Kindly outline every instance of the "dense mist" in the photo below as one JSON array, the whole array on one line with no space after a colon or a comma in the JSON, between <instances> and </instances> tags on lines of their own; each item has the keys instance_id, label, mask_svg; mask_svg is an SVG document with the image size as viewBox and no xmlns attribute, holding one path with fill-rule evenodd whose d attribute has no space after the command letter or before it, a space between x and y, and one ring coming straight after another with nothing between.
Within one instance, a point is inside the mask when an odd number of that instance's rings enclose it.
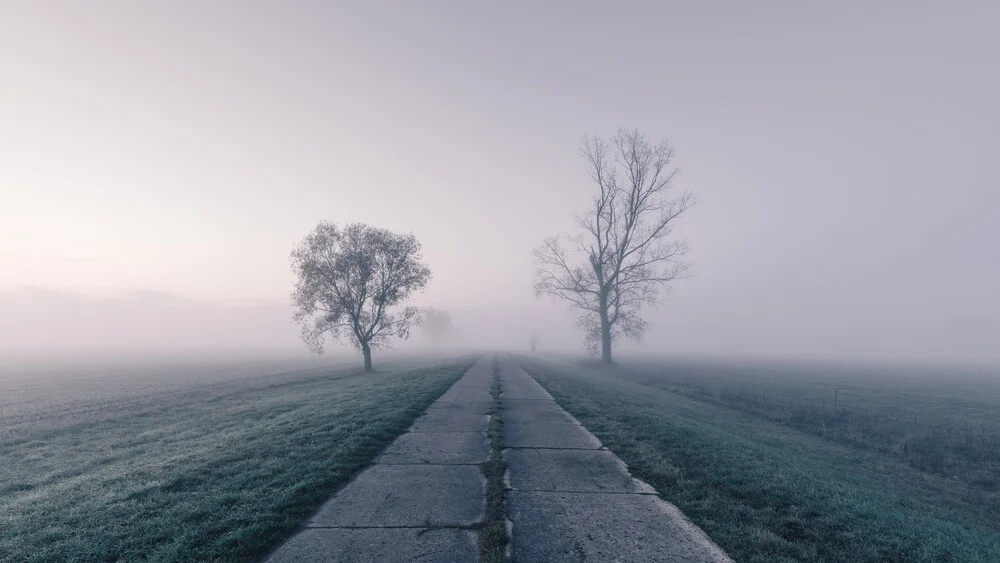
<instances>
[{"instance_id":1,"label":"dense mist","mask_svg":"<svg viewBox=\"0 0 1000 563\"><path fill-rule=\"evenodd\" d=\"M434 278L412 303L448 310L457 330L443 346L524 350L534 332L543 351L583 351L573 311L531 293L532 250L545 236L573 233L573 213L588 205L595 188L577 151L581 136L633 126L676 147L677 184L699 200L675 231L690 244L691 277L676 282L658 306L645 310L650 329L641 342L621 342L621 354L694 354L1000 362L1000 278L997 173L991 161L1000 148L1000 75L990 71L1000 53L995 7L987 3L954 5L897 2L872 5L734 4L720 12L711 4L641 6L642 17L600 2L510 5L297 3L254 6L222 2L190 8L163 2L79 7L13 2L0 8L0 62L6 87L0 98L0 350L268 350L307 355L291 317L289 251L319 221L358 221L417 236ZM432 348L428 336L417 328L398 349Z\"/></svg>"}]
</instances>

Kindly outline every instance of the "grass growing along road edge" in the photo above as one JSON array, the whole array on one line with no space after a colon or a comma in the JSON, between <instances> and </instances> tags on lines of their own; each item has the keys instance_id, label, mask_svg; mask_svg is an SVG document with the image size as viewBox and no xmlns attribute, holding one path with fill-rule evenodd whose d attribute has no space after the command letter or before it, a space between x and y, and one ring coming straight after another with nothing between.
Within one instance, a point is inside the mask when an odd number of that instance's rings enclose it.
<instances>
[{"instance_id":1,"label":"grass growing along road edge","mask_svg":"<svg viewBox=\"0 0 1000 563\"><path fill-rule=\"evenodd\" d=\"M499 368L494 355L493 364L493 378L491 388L492 403L488 432L491 445L490 459L482 465L487 485L486 512L483 525L480 529L480 560L484 563L501 563L508 560L509 533L504 503L505 495L505 476L506 466L502 456L503 443L500 398L502 387Z\"/></svg>"},{"instance_id":2,"label":"grass growing along road edge","mask_svg":"<svg viewBox=\"0 0 1000 563\"><path fill-rule=\"evenodd\" d=\"M360 375L356 370L282 379L279 383L214 387L203 394L178 393L176 401L138 407L87 423L73 425L54 433L48 429L34 437L28 429L0 446L0 480L8 489L0 498L0 562L67 561L254 561L279 543L324 501L365 466L471 366L476 357L465 357L422 368Z\"/></svg>"},{"instance_id":3,"label":"grass growing along road edge","mask_svg":"<svg viewBox=\"0 0 1000 563\"><path fill-rule=\"evenodd\" d=\"M737 561L1000 561L1000 535L995 522L974 507L963 507L953 502L955 483L919 471L896 460L819 438L748 413L698 401L661 389L608 376L595 369L559 361L519 356L517 360L555 399L628 464L632 473L652 485L667 500L676 505Z\"/></svg>"}]
</instances>

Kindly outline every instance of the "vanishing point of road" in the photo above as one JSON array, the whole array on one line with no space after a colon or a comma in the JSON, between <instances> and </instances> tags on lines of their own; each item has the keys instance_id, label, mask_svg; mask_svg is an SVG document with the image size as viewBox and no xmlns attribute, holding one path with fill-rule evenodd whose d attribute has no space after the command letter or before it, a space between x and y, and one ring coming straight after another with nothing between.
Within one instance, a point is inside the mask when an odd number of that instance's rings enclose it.
<instances>
[{"instance_id":1,"label":"vanishing point of road","mask_svg":"<svg viewBox=\"0 0 1000 563\"><path fill-rule=\"evenodd\" d=\"M481 468L493 451L488 430L491 416L498 416L502 425L502 455L507 467L504 500L510 538L509 557L513 562L585 562L730 561L726 554L671 504L662 500L650 486L630 475L625 464L553 400L547 392L509 357L485 355L368 467L330 499L296 533L266 559L268 563L315 562L373 562L414 561L444 563L480 561L479 530L486 517L488 483ZM500 393L491 392L498 378Z\"/></svg>"}]
</instances>

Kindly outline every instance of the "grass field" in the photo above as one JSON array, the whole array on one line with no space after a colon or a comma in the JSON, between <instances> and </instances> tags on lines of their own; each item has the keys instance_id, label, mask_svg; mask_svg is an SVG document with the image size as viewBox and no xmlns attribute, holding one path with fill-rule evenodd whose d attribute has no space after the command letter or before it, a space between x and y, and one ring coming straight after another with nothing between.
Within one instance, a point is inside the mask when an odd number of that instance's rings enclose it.
<instances>
[{"instance_id":1,"label":"grass field","mask_svg":"<svg viewBox=\"0 0 1000 563\"><path fill-rule=\"evenodd\" d=\"M1000 404L1000 382L976 373L896 373L882 369L839 366L673 362L623 363L613 369L551 358L518 357L524 367L564 406L628 464L631 470L674 503L738 561L1000 561L1000 517L993 452Z\"/></svg>"},{"instance_id":2,"label":"grass field","mask_svg":"<svg viewBox=\"0 0 1000 563\"><path fill-rule=\"evenodd\" d=\"M365 375L353 366L309 367L280 365L229 367L179 364L133 373L123 370L103 376L97 371L81 372L59 385L57 379L0 377L0 561L252 561L264 554L401 432L469 367L476 357L393 361L378 366L380 373Z\"/></svg>"},{"instance_id":3,"label":"grass field","mask_svg":"<svg viewBox=\"0 0 1000 563\"><path fill-rule=\"evenodd\" d=\"M632 362L617 371L619 377L723 406L743 410L821 437L886 454L927 472L958 479L985 493L1000 491L1000 371L954 367L913 366L908 368L893 366L775 362L672 362L668 369L653 362Z\"/></svg>"}]
</instances>

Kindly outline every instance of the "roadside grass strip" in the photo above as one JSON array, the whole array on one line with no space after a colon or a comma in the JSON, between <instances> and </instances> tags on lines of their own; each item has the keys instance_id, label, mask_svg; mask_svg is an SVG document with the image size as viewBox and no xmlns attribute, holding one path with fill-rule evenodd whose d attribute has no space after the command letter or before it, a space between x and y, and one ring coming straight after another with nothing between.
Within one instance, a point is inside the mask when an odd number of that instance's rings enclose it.
<instances>
[{"instance_id":1,"label":"roadside grass strip","mask_svg":"<svg viewBox=\"0 0 1000 563\"><path fill-rule=\"evenodd\" d=\"M267 380L171 395L154 404L110 406L102 416L53 429L40 420L37 432L24 425L0 442L0 561L21 563L51 561L254 561L278 543L318 506L369 463L472 365L476 356L440 360L437 365L364 374L349 370Z\"/></svg>"}]
</instances>

